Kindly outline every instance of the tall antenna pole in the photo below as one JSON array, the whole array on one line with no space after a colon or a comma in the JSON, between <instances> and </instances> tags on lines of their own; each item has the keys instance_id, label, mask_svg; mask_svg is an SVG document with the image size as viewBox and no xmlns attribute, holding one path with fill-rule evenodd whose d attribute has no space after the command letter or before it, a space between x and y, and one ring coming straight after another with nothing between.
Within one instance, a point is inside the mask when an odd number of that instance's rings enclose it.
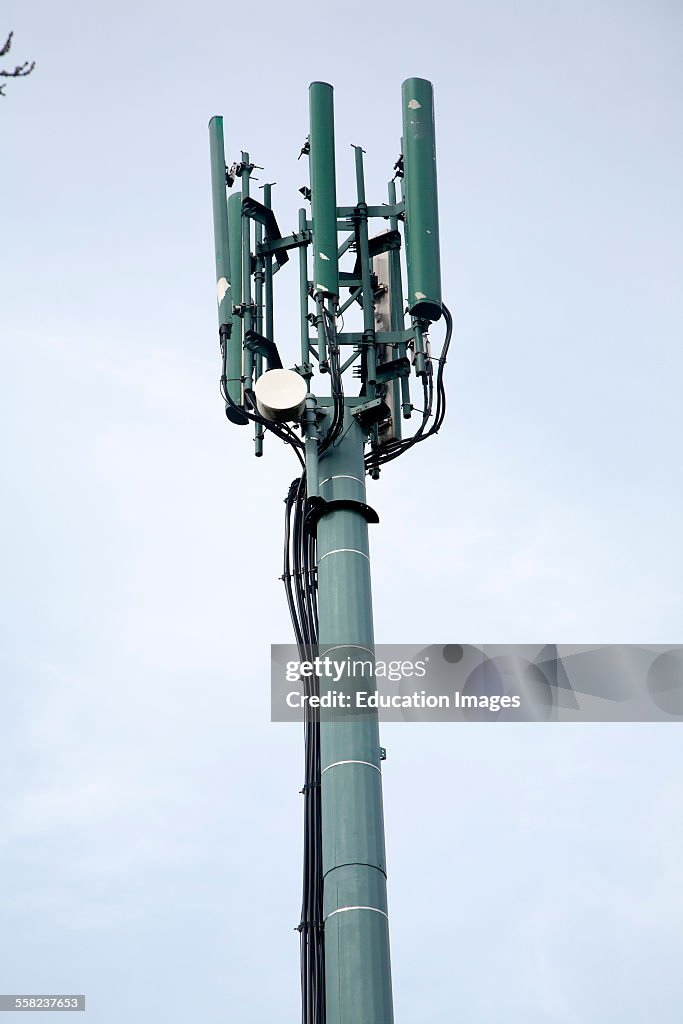
<instances>
[{"instance_id":1,"label":"tall antenna pole","mask_svg":"<svg viewBox=\"0 0 683 1024\"><path fill-rule=\"evenodd\" d=\"M326 1024L344 1024L355 1021L389 1024L393 1021L385 849L382 801L381 756L377 711L363 709L350 716L343 711L322 718L320 727L326 989ZM367 432L347 406L342 440L320 459L320 493L327 503L344 505L321 517L317 529L319 641L321 657L333 651L335 660L372 656L374 645L367 513L360 511L366 507L364 452ZM333 684L338 689L353 692L355 680L343 678Z\"/></svg>"},{"instance_id":2,"label":"tall antenna pole","mask_svg":"<svg viewBox=\"0 0 683 1024\"><path fill-rule=\"evenodd\" d=\"M377 479L383 467L439 430L447 408L443 377L453 320L441 300L432 85L419 78L403 83L403 143L388 189L388 204L369 206L365 192L363 149L355 145L356 201L352 207L337 205L333 86L319 81L310 86L310 133L300 153L310 157L310 185L300 190L311 203L311 218L302 208L295 232L283 238L272 208L270 185L264 185L263 204L250 195L252 164L246 151L228 168L224 161L222 118L210 120L212 187L223 396L227 418L236 424L255 422L255 454L262 455L264 435L269 432L291 447L301 470L287 492L283 581L301 659L332 654L336 665L375 658L368 527L379 519L367 502L365 478ZM378 714L374 709L311 711L305 715L304 828L304 880L301 925L302 1024L393 1024L386 865ZM273 335L273 278L284 266L297 248L301 335L285 369ZM311 678L304 683L313 696L327 683L351 695L368 685L350 670L342 679ZM444 315L447 333L435 371L428 337L430 326ZM404 245L407 257L407 304L404 310L401 253ZM400 418L418 420L409 437L401 428ZM239 178L240 185L227 203L225 190ZM369 222L380 219L383 231L372 235ZM420 394L416 406L411 397L411 381Z\"/></svg>"}]
</instances>

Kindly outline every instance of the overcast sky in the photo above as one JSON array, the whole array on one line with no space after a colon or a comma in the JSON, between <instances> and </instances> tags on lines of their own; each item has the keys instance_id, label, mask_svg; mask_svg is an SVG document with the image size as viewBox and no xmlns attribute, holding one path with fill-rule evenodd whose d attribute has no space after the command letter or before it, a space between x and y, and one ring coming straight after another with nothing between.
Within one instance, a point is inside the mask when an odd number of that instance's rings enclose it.
<instances>
[{"instance_id":1,"label":"overcast sky","mask_svg":"<svg viewBox=\"0 0 683 1024\"><path fill-rule=\"evenodd\" d=\"M245 148L270 182L283 234L294 229L307 167L296 159L307 132L308 83L321 78L335 85L339 202L353 203L353 142L366 148L368 200L380 204L400 146L400 81L417 74L435 83L444 295L455 316L446 425L437 438L391 465L368 493L382 520L371 532L376 636L382 642L680 643L683 205L683 9L673 0L454 3L236 6L204 0L179 8L133 0L4 0L0 31L15 30L11 58L37 60L31 78L9 82L0 103L2 208L0 254L3 537L0 882L0 992L85 992L93 1024L295 1021L298 1014L302 743L299 727L269 723L269 644L292 638L280 581L283 498L297 465L268 439L266 457L254 460L249 433L226 423L219 392L207 122L222 112L230 162ZM382 729L396 1020L526 1024L672 1024L682 1016L683 774L679 726L402 725ZM287 364L298 356L297 273L293 263L277 277L276 338Z\"/></svg>"}]
</instances>

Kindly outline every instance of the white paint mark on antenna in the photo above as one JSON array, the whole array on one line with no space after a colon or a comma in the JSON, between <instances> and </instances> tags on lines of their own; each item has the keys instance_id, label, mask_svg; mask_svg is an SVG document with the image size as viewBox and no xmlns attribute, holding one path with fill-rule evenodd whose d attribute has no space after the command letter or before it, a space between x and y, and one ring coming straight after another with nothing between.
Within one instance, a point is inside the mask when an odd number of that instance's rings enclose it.
<instances>
[{"instance_id":1,"label":"white paint mark on antenna","mask_svg":"<svg viewBox=\"0 0 683 1024\"><path fill-rule=\"evenodd\" d=\"M417 109L421 108L421 105L418 100L414 99L411 99L408 103L409 110L410 109Z\"/></svg>"},{"instance_id":2,"label":"white paint mark on antenna","mask_svg":"<svg viewBox=\"0 0 683 1024\"><path fill-rule=\"evenodd\" d=\"M421 300L425 299L426 295L420 291L416 291L415 294L416 299Z\"/></svg>"},{"instance_id":3,"label":"white paint mark on antenna","mask_svg":"<svg viewBox=\"0 0 683 1024\"><path fill-rule=\"evenodd\" d=\"M320 252L320 258L326 261L329 261L329 257L325 254L322 252Z\"/></svg>"},{"instance_id":4,"label":"white paint mark on antenna","mask_svg":"<svg viewBox=\"0 0 683 1024\"><path fill-rule=\"evenodd\" d=\"M219 306L223 299L229 288L229 283L225 277L221 277L217 282L217 298Z\"/></svg>"}]
</instances>

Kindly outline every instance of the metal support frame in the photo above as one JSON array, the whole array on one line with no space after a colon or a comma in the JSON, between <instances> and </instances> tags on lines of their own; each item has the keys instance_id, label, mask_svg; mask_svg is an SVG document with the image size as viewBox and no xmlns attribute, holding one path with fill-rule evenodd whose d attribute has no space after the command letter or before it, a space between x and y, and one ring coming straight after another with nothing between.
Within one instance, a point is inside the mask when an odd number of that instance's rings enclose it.
<instances>
[{"instance_id":1,"label":"metal support frame","mask_svg":"<svg viewBox=\"0 0 683 1024\"><path fill-rule=\"evenodd\" d=\"M388 445L387 462L415 441L402 439L401 422L413 413L410 385L413 370L425 396L432 393L433 377L426 331L441 315L438 222L432 86L421 79L408 79L403 85L403 152L396 163L384 205L367 204L362 147L354 146L356 205L337 205L333 88L325 82L310 85L310 134L300 154L309 156L310 184L301 190L311 202L311 212L299 209L297 230L283 237L273 212L271 183L264 184L262 204L249 195L252 164L246 151L226 174L229 186L239 177L240 185L226 203L226 175L222 118L210 121L211 169L219 327L225 358L226 413L236 423L254 419L255 454L262 455L266 424L244 399L262 374L282 365L275 341L273 278L298 248L300 336L295 369L308 385L297 452L305 462L307 510L304 526L317 545L317 615L320 655L374 651L368 524L378 520L366 501L365 472L377 479L382 446ZM350 713L335 708L320 714L319 783L321 790L325 983L326 1002L323 1021L318 1007L307 1011L306 1024L393 1024L381 770L382 750L376 710ZM339 329L343 315L357 303L362 309L363 331ZM408 306L405 310L401 255L408 248ZM361 379L357 395L343 382L350 369ZM357 682L350 676L333 684L352 693ZM324 377L329 375L332 395L316 393ZM340 262L355 252L354 269L340 269ZM370 231L370 220L381 221L379 234ZM318 999L323 986L316 974ZM416 435L426 431L424 417Z\"/></svg>"}]
</instances>

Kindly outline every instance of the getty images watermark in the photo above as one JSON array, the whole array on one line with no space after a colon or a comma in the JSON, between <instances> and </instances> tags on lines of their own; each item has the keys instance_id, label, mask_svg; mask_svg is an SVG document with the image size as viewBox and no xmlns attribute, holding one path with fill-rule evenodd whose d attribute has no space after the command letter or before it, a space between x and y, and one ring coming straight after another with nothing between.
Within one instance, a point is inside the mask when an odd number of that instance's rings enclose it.
<instances>
[{"instance_id":1,"label":"getty images watermark","mask_svg":"<svg viewBox=\"0 0 683 1024\"><path fill-rule=\"evenodd\" d=\"M683 721L683 645L377 645L373 648L343 643L299 652L295 645L272 645L271 704L273 721L301 721L312 713L326 719L353 721L375 711L385 721L448 722L515 721Z\"/></svg>"}]
</instances>

